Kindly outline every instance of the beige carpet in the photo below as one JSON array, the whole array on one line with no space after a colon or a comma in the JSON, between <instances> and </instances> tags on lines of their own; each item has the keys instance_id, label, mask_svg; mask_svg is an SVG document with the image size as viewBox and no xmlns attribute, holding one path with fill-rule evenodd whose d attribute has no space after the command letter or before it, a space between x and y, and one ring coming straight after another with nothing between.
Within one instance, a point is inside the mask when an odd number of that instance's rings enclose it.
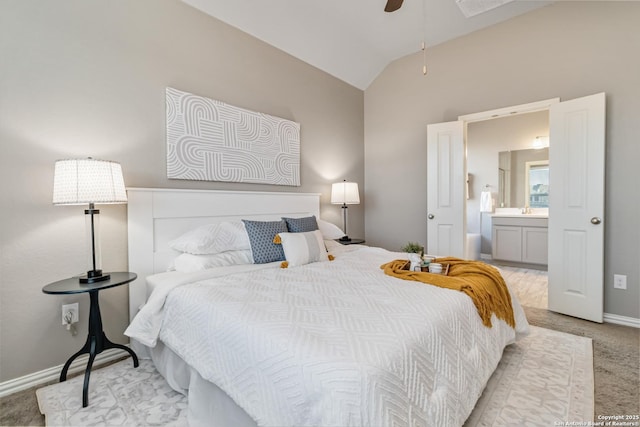
<instances>
[{"instance_id":1,"label":"beige carpet","mask_svg":"<svg viewBox=\"0 0 640 427\"><path fill-rule=\"evenodd\" d=\"M545 329L533 327L531 335L506 349L502 359L477 405L465 426L509 426L513 425L548 426L560 421L587 421L593 419L593 371L592 344L590 339ZM91 373L89 407L81 408L82 376L37 390L38 403L48 426L107 426L116 425L179 426L186 425L186 398L170 389L148 360L142 360L139 368L134 369L128 359Z\"/></svg>"}]
</instances>

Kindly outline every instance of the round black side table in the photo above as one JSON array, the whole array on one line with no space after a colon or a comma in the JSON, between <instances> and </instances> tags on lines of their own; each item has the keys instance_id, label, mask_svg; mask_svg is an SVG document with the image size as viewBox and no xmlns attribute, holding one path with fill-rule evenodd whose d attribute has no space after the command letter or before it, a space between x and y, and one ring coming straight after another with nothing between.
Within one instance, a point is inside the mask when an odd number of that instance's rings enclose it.
<instances>
[{"instance_id":1,"label":"round black side table","mask_svg":"<svg viewBox=\"0 0 640 427\"><path fill-rule=\"evenodd\" d=\"M88 407L88 388L91 370L95 357L106 349L117 348L128 352L131 356L135 367L140 366L137 356L133 350L126 346L111 342L104 333L99 305L99 291L129 283L137 279L137 274L130 272L112 272L109 280L91 283L80 283L78 277L70 278L51 283L43 287L42 291L47 294L66 294L89 293L90 299L90 307L88 333L87 341L82 348L68 359L63 368L60 377L60 383L66 380L67 372L73 360L82 354L89 353L89 358L85 372L83 390L83 407Z\"/></svg>"}]
</instances>

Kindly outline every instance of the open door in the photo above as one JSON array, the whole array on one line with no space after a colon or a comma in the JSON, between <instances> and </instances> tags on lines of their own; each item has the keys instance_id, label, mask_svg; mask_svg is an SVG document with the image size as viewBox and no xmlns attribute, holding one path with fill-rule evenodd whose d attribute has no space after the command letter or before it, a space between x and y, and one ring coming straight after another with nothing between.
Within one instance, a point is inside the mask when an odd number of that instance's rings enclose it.
<instances>
[{"instance_id":1,"label":"open door","mask_svg":"<svg viewBox=\"0 0 640 427\"><path fill-rule=\"evenodd\" d=\"M452 256L464 258L466 241L466 218L465 175L466 164L464 142L464 123L460 121L428 125L427 156L428 181L427 208L427 254L442 256Z\"/></svg>"},{"instance_id":2,"label":"open door","mask_svg":"<svg viewBox=\"0 0 640 427\"><path fill-rule=\"evenodd\" d=\"M548 304L549 310L596 322L603 322L604 223L605 110L605 93L594 95L560 103L550 106L550 193L548 283Z\"/></svg>"}]
</instances>

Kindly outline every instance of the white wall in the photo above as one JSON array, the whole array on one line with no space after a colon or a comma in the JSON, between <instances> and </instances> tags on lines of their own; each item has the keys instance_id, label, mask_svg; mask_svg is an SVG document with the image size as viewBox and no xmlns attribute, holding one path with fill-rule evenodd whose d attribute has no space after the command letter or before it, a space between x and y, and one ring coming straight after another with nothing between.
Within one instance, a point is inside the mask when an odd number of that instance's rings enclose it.
<instances>
[{"instance_id":1,"label":"white wall","mask_svg":"<svg viewBox=\"0 0 640 427\"><path fill-rule=\"evenodd\" d=\"M426 134L426 124L457 120L457 116L558 97L568 100L601 92L607 93L607 123L605 241L605 312L640 319L640 215L640 201L634 188L640 154L638 113L640 109L640 30L640 2L588 2L558 2L469 35L428 49L427 56L428 76L421 74L422 57L419 53L402 58L390 64L365 92L365 128L366 234L368 243L396 250L408 241L426 242ZM628 278L628 291L613 290L613 274L625 274Z\"/></svg>"},{"instance_id":2,"label":"white wall","mask_svg":"<svg viewBox=\"0 0 640 427\"><path fill-rule=\"evenodd\" d=\"M121 162L127 186L317 192L322 194L321 215L341 226L341 207L329 204L330 183L344 179L356 181L363 187L363 92L339 80L202 13L177 0L96 1L76 0L5 0L0 3L0 235L0 382L64 363L67 358L85 343L88 313L88 295L58 297L41 293L43 285L86 271L83 207L55 207L51 205L54 161L58 159L90 156ZM165 90L166 85L301 123L301 187L288 187L170 180L166 179L165 119ZM127 270L126 205L101 206L103 265L105 271ZM127 342L122 334L128 322L128 295L126 285L101 292L100 300L106 334L114 341ZM79 300L81 321L75 338L61 326L61 304ZM363 205L349 207L351 235L364 236Z\"/></svg>"}]
</instances>

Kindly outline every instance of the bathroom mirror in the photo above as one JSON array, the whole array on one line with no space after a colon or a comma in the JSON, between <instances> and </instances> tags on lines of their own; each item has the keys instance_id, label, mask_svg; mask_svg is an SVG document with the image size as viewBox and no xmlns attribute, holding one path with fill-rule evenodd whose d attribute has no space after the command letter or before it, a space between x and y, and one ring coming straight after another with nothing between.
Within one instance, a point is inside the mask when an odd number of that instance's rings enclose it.
<instances>
[{"instance_id":1,"label":"bathroom mirror","mask_svg":"<svg viewBox=\"0 0 640 427\"><path fill-rule=\"evenodd\" d=\"M499 186L497 207L506 208L521 208L527 206L534 208L548 208L549 182L549 156L548 147L540 149L533 149L515 150L499 152L498 167Z\"/></svg>"}]
</instances>

